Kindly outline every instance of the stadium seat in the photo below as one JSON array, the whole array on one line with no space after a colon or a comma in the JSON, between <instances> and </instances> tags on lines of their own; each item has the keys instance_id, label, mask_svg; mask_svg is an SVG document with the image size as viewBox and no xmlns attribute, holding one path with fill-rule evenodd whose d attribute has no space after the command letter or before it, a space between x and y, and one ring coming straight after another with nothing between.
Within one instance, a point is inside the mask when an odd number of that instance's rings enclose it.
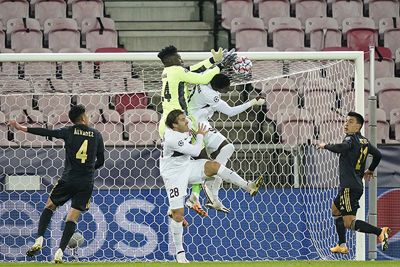
<instances>
[{"instance_id":1,"label":"stadium seat","mask_svg":"<svg viewBox=\"0 0 400 267\"><path fill-rule=\"evenodd\" d=\"M85 105L86 109L89 110L108 109L109 103L109 95L104 93L109 92L109 87L103 80L99 79L81 78L83 79L73 81L72 86L72 91L76 98L76 103Z\"/></svg>"},{"instance_id":2,"label":"stadium seat","mask_svg":"<svg viewBox=\"0 0 400 267\"><path fill-rule=\"evenodd\" d=\"M72 11L72 18L76 20L78 24L78 28L82 26L82 21L87 18L90 18L103 17L104 13L104 4L102 0L68 0L68 5L71 5Z\"/></svg>"},{"instance_id":3,"label":"stadium seat","mask_svg":"<svg viewBox=\"0 0 400 267\"><path fill-rule=\"evenodd\" d=\"M338 85L340 86L336 86L338 95L340 100L340 104L339 108L347 112L355 109L354 103L353 101L355 98L355 89L351 87L345 87L340 84ZM364 82L364 108L368 110L368 100L370 93L370 88L369 81L365 79Z\"/></svg>"},{"instance_id":4,"label":"stadium seat","mask_svg":"<svg viewBox=\"0 0 400 267\"><path fill-rule=\"evenodd\" d=\"M389 130L390 126L388 122L386 120L386 115L384 110L380 109L376 109L376 115L377 125L376 129L377 141L378 144L385 143L390 140L389 139ZM365 116L364 132L364 136L369 139L368 135L369 115L367 110Z\"/></svg>"},{"instance_id":5,"label":"stadium seat","mask_svg":"<svg viewBox=\"0 0 400 267\"><path fill-rule=\"evenodd\" d=\"M125 128L129 134L129 141L137 145L153 145L160 144L160 140L158 132L158 115L156 111L148 109L132 109L125 112L124 117Z\"/></svg>"},{"instance_id":6,"label":"stadium seat","mask_svg":"<svg viewBox=\"0 0 400 267\"><path fill-rule=\"evenodd\" d=\"M395 108L390 111L390 125L393 127L395 135L395 140L400 141L400 108Z\"/></svg>"},{"instance_id":7,"label":"stadium seat","mask_svg":"<svg viewBox=\"0 0 400 267\"><path fill-rule=\"evenodd\" d=\"M71 103L71 99L69 94L70 92L70 86L65 80L52 78L48 78L46 79L37 79L34 83L35 91L38 96L37 104L40 111L42 111L45 116L49 114L58 107L69 107Z\"/></svg>"},{"instance_id":8,"label":"stadium seat","mask_svg":"<svg viewBox=\"0 0 400 267\"><path fill-rule=\"evenodd\" d=\"M8 20L7 25L7 35L11 41L11 48L16 52L21 52L22 49L27 48L42 48L42 43L43 35L40 29L40 26L38 21L34 19L26 18L17 18Z\"/></svg>"},{"instance_id":9,"label":"stadium seat","mask_svg":"<svg viewBox=\"0 0 400 267\"><path fill-rule=\"evenodd\" d=\"M2 22L3 28L1 28L5 30L7 26L8 20L12 19L21 18L25 18L29 17L29 2L26 0L1 0L0 3L0 21Z\"/></svg>"},{"instance_id":10,"label":"stadium seat","mask_svg":"<svg viewBox=\"0 0 400 267\"><path fill-rule=\"evenodd\" d=\"M304 104L304 108L308 110L312 115L320 114L319 110L330 110L335 107L336 94L335 89L335 83L331 82L326 77L326 81L315 81L307 79L303 84L304 88L303 94Z\"/></svg>"},{"instance_id":11,"label":"stadium seat","mask_svg":"<svg viewBox=\"0 0 400 267\"><path fill-rule=\"evenodd\" d=\"M387 118L390 118L390 114L391 110L395 109L400 107L400 78L391 77L393 78L380 78L375 80L375 89L379 104L379 108L384 110Z\"/></svg>"},{"instance_id":12,"label":"stadium seat","mask_svg":"<svg viewBox=\"0 0 400 267\"><path fill-rule=\"evenodd\" d=\"M115 109L121 116L122 119L124 114L127 110L134 109L143 109L147 108L148 102L148 95L144 92L144 88L143 81L137 79L131 78L123 78L121 79L113 80L111 84L114 92L119 93L115 95ZM129 93L121 94L121 92L131 92ZM132 92L138 92L136 93L130 93Z\"/></svg>"},{"instance_id":13,"label":"stadium seat","mask_svg":"<svg viewBox=\"0 0 400 267\"><path fill-rule=\"evenodd\" d=\"M369 18L363 17L358 18L347 18L343 20L343 33L347 41L347 47L351 48L357 51L368 51L370 46L378 46L378 32L375 28L375 24L373 20Z\"/></svg>"},{"instance_id":14,"label":"stadium seat","mask_svg":"<svg viewBox=\"0 0 400 267\"><path fill-rule=\"evenodd\" d=\"M7 114L14 110L19 110L23 108L31 109L32 107L33 88L28 81L19 79L8 79L4 80L0 80L0 90L4 95L0 97L0 106L2 111Z\"/></svg>"},{"instance_id":15,"label":"stadium seat","mask_svg":"<svg viewBox=\"0 0 400 267\"><path fill-rule=\"evenodd\" d=\"M303 109L287 109L282 111L277 127L279 132L281 133L281 139L282 143L287 144L295 145L296 144L306 144L314 139L314 128L312 119L310 114L307 110Z\"/></svg>"},{"instance_id":16,"label":"stadium seat","mask_svg":"<svg viewBox=\"0 0 400 267\"><path fill-rule=\"evenodd\" d=\"M369 0L369 16L375 23L376 27L378 27L380 19L385 18L399 17L399 4L398 0Z\"/></svg>"},{"instance_id":17,"label":"stadium seat","mask_svg":"<svg viewBox=\"0 0 400 267\"><path fill-rule=\"evenodd\" d=\"M113 20L109 18L102 18L98 17L96 18L87 18L82 21L82 36L86 41L86 48L94 53L98 48L111 47L118 47L118 34L115 29L115 24Z\"/></svg>"},{"instance_id":18,"label":"stadium seat","mask_svg":"<svg viewBox=\"0 0 400 267\"><path fill-rule=\"evenodd\" d=\"M272 120L277 120L277 115L279 110L292 109L298 107L298 94L295 83L292 79L288 78L279 78L275 79L269 80L263 84L263 88L262 89L266 96L267 113L267 117Z\"/></svg>"},{"instance_id":19,"label":"stadium seat","mask_svg":"<svg viewBox=\"0 0 400 267\"><path fill-rule=\"evenodd\" d=\"M327 17L320 18L316 17L317 18L310 18L306 20L305 31L307 40L310 40L310 47L317 50L321 50L327 47L334 47L341 46L342 39L342 35L339 29L337 21L335 19Z\"/></svg>"},{"instance_id":20,"label":"stadium seat","mask_svg":"<svg viewBox=\"0 0 400 267\"><path fill-rule=\"evenodd\" d=\"M377 52L375 52L375 79L385 77L394 77L395 65L394 61L392 58L391 52L389 48L383 47L376 47L376 50L378 50L380 54L379 56ZM364 78L369 79L370 72L369 67L370 69L369 58L369 53L365 53L364 56L364 74L365 72Z\"/></svg>"},{"instance_id":21,"label":"stadium seat","mask_svg":"<svg viewBox=\"0 0 400 267\"><path fill-rule=\"evenodd\" d=\"M301 27L301 22L295 18L278 17L270 19L269 28L269 33L272 34L273 42L273 47L283 51L288 48L297 47L304 47L304 33Z\"/></svg>"},{"instance_id":22,"label":"stadium seat","mask_svg":"<svg viewBox=\"0 0 400 267\"><path fill-rule=\"evenodd\" d=\"M44 28L44 24L47 19L56 18L65 18L66 16L66 10L67 6L65 1L63 0L36 0L34 6L35 19L37 19L38 20L40 24L42 29Z\"/></svg>"},{"instance_id":23,"label":"stadium seat","mask_svg":"<svg viewBox=\"0 0 400 267\"><path fill-rule=\"evenodd\" d=\"M222 0L221 7L221 14L222 20L221 24L223 28L228 29L230 29L232 19L238 17L252 17L253 15L253 1L251 0Z\"/></svg>"},{"instance_id":24,"label":"stadium seat","mask_svg":"<svg viewBox=\"0 0 400 267\"><path fill-rule=\"evenodd\" d=\"M40 76L47 75L48 77L55 76L56 74L56 63L54 62L23 62L25 63L20 63L20 67L23 67L24 71L25 78L32 75L36 76ZM52 53L51 49L45 48L26 48L21 50L21 53Z\"/></svg>"},{"instance_id":25,"label":"stadium seat","mask_svg":"<svg viewBox=\"0 0 400 267\"><path fill-rule=\"evenodd\" d=\"M91 53L88 49L84 48L62 48L57 52L60 53Z\"/></svg>"},{"instance_id":26,"label":"stadium seat","mask_svg":"<svg viewBox=\"0 0 400 267\"><path fill-rule=\"evenodd\" d=\"M56 109L49 111L47 120L49 129L58 129L67 126L72 126L73 124L70 120L68 116L69 109L63 109L60 105L61 109ZM55 139L55 138L52 140L55 144L59 145L63 145L64 141L61 139Z\"/></svg>"},{"instance_id":27,"label":"stadium seat","mask_svg":"<svg viewBox=\"0 0 400 267\"><path fill-rule=\"evenodd\" d=\"M31 127L44 127L45 125L42 112L36 110L28 109L21 109L10 112L9 119L16 120L20 124L24 126ZM14 141L22 146L34 146L40 147L44 145L51 145L52 143L42 136L26 133L22 131L14 131Z\"/></svg>"},{"instance_id":28,"label":"stadium seat","mask_svg":"<svg viewBox=\"0 0 400 267\"><path fill-rule=\"evenodd\" d=\"M344 135L344 125L346 121L346 116L342 116L335 112L331 111L326 111L320 115L315 121L315 123L318 127L318 138L319 142L330 143L338 143L342 142Z\"/></svg>"},{"instance_id":29,"label":"stadium seat","mask_svg":"<svg viewBox=\"0 0 400 267\"><path fill-rule=\"evenodd\" d=\"M264 28L264 22L260 18L248 17L241 17L237 18L234 18L231 23L231 34L235 36L236 44L236 51L248 51L248 49L252 47L267 46L267 33Z\"/></svg>"},{"instance_id":30,"label":"stadium seat","mask_svg":"<svg viewBox=\"0 0 400 267\"><path fill-rule=\"evenodd\" d=\"M396 53L396 48L397 50L400 46L400 18L398 15L397 17L389 18L384 18L379 21L379 32L384 41L384 47L386 47L390 49L393 57L394 57Z\"/></svg>"},{"instance_id":31,"label":"stadium seat","mask_svg":"<svg viewBox=\"0 0 400 267\"><path fill-rule=\"evenodd\" d=\"M61 48L80 48L80 33L78 29L78 25L74 19L66 18L52 18L45 21L44 26L44 31L45 39L48 40L48 45L50 49L54 52L58 52Z\"/></svg>"},{"instance_id":32,"label":"stadium seat","mask_svg":"<svg viewBox=\"0 0 400 267\"><path fill-rule=\"evenodd\" d=\"M100 131L103 137L103 141L106 146L121 145L125 143L122 139L123 137L123 125L120 120L120 116L119 116L118 112L111 110L104 110L100 108L100 109L93 110L88 112L89 125Z\"/></svg>"},{"instance_id":33,"label":"stadium seat","mask_svg":"<svg viewBox=\"0 0 400 267\"><path fill-rule=\"evenodd\" d=\"M325 0L296 0L295 3L295 8L296 18L300 20L303 29L305 28L305 24L307 19L309 18L316 17L326 17L327 15L327 4Z\"/></svg>"},{"instance_id":34,"label":"stadium seat","mask_svg":"<svg viewBox=\"0 0 400 267\"><path fill-rule=\"evenodd\" d=\"M342 24L344 19L346 18L353 17L363 17L363 1L361 0L332 0L332 17L337 20L337 21L339 28L342 28Z\"/></svg>"},{"instance_id":35,"label":"stadium seat","mask_svg":"<svg viewBox=\"0 0 400 267\"><path fill-rule=\"evenodd\" d=\"M288 0L259 0L258 5L258 10L260 19L262 19L264 23L265 29L268 29L270 19L276 17L290 17L290 1Z\"/></svg>"}]
</instances>

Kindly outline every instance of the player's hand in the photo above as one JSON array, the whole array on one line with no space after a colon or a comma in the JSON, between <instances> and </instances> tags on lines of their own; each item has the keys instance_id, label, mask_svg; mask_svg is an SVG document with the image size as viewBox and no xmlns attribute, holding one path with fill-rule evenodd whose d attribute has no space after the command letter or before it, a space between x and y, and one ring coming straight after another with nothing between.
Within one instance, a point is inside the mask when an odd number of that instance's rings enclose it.
<instances>
[{"instance_id":1,"label":"player's hand","mask_svg":"<svg viewBox=\"0 0 400 267\"><path fill-rule=\"evenodd\" d=\"M363 179L364 177L365 181L369 181L374 178L374 172L369 170L368 168L364 173Z\"/></svg>"},{"instance_id":2,"label":"player's hand","mask_svg":"<svg viewBox=\"0 0 400 267\"><path fill-rule=\"evenodd\" d=\"M236 61L238 56L237 55L234 48L229 51L225 50L224 50L222 59L221 64L222 66L226 67L231 65Z\"/></svg>"},{"instance_id":3,"label":"player's hand","mask_svg":"<svg viewBox=\"0 0 400 267\"><path fill-rule=\"evenodd\" d=\"M214 60L215 63L220 63L222 60L223 56L223 52L224 52L222 48L220 46L217 52L213 49L211 50L212 56Z\"/></svg>"},{"instance_id":4,"label":"player's hand","mask_svg":"<svg viewBox=\"0 0 400 267\"><path fill-rule=\"evenodd\" d=\"M205 124L201 123L198 124L198 129L197 134L200 134L204 136L209 132L209 128L208 130L207 127Z\"/></svg>"},{"instance_id":5,"label":"player's hand","mask_svg":"<svg viewBox=\"0 0 400 267\"><path fill-rule=\"evenodd\" d=\"M14 120L10 120L7 124L7 126L11 126L15 128L17 130L22 130L22 129L21 125Z\"/></svg>"},{"instance_id":6,"label":"player's hand","mask_svg":"<svg viewBox=\"0 0 400 267\"><path fill-rule=\"evenodd\" d=\"M265 99L260 96L256 97L256 98L251 100L250 102L251 106L255 106L253 105L259 106L263 105L265 103Z\"/></svg>"},{"instance_id":7,"label":"player's hand","mask_svg":"<svg viewBox=\"0 0 400 267\"><path fill-rule=\"evenodd\" d=\"M317 149L324 149L326 144L325 143L321 143L317 145Z\"/></svg>"}]
</instances>

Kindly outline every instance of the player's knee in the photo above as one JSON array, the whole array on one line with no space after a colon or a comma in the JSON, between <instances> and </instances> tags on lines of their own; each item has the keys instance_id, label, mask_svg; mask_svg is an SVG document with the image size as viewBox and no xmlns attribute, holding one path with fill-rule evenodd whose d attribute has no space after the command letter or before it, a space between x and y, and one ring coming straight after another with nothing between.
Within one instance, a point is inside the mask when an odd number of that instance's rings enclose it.
<instances>
[{"instance_id":1,"label":"player's knee","mask_svg":"<svg viewBox=\"0 0 400 267\"><path fill-rule=\"evenodd\" d=\"M337 216L341 215L339 210L337 208L334 203L332 203L331 210L332 210L332 214L335 216Z\"/></svg>"},{"instance_id":2,"label":"player's knee","mask_svg":"<svg viewBox=\"0 0 400 267\"><path fill-rule=\"evenodd\" d=\"M179 208L181 209L175 209L171 210L172 212L172 219L177 222L182 222L184 217L184 208Z\"/></svg>"},{"instance_id":3,"label":"player's knee","mask_svg":"<svg viewBox=\"0 0 400 267\"><path fill-rule=\"evenodd\" d=\"M204 172L206 176L211 176L216 175L221 164L215 161L207 161L204 166Z\"/></svg>"},{"instance_id":4,"label":"player's knee","mask_svg":"<svg viewBox=\"0 0 400 267\"><path fill-rule=\"evenodd\" d=\"M52 210L54 212L56 210L57 206L53 203L52 202L50 203L46 203L45 208L46 209Z\"/></svg>"},{"instance_id":5,"label":"player's knee","mask_svg":"<svg viewBox=\"0 0 400 267\"><path fill-rule=\"evenodd\" d=\"M354 220L352 219L348 219L344 218L344 224L345 228L347 228L353 230L355 230L352 228L356 228L354 226L355 222L355 218Z\"/></svg>"}]
</instances>

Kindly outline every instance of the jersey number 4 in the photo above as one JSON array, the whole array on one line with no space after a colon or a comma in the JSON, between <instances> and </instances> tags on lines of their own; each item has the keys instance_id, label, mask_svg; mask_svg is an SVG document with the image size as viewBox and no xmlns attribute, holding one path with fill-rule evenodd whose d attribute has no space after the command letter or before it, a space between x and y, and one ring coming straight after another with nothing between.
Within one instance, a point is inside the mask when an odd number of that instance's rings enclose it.
<instances>
[{"instance_id":1,"label":"jersey number 4","mask_svg":"<svg viewBox=\"0 0 400 267\"><path fill-rule=\"evenodd\" d=\"M165 99L169 102L170 101L172 97L170 93L168 82L167 82L164 89L164 93L163 100Z\"/></svg>"},{"instance_id":2,"label":"jersey number 4","mask_svg":"<svg viewBox=\"0 0 400 267\"><path fill-rule=\"evenodd\" d=\"M85 162L87 158L87 152L88 140L84 140L81 146L76 154L76 159L80 159L81 161L81 163L85 163Z\"/></svg>"}]
</instances>

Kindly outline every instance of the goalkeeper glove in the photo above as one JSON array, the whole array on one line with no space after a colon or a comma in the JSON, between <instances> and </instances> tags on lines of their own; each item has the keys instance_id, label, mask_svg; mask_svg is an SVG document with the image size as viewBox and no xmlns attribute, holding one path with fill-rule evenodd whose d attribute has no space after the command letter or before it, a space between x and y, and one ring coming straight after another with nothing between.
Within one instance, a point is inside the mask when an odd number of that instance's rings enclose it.
<instances>
[{"instance_id":1,"label":"goalkeeper glove","mask_svg":"<svg viewBox=\"0 0 400 267\"><path fill-rule=\"evenodd\" d=\"M255 106L253 105L259 106L264 104L265 103L265 99L260 97L256 97L256 98L251 100L250 102L251 106Z\"/></svg>"},{"instance_id":2,"label":"goalkeeper glove","mask_svg":"<svg viewBox=\"0 0 400 267\"><path fill-rule=\"evenodd\" d=\"M214 62L215 63L220 63L222 61L223 55L223 49L220 47L217 52L213 49L211 51Z\"/></svg>"},{"instance_id":3,"label":"goalkeeper glove","mask_svg":"<svg viewBox=\"0 0 400 267\"><path fill-rule=\"evenodd\" d=\"M224 50L224 51L221 63L219 64L218 65L220 69L227 67L231 65L236 61L238 56L237 55L235 52L235 49L231 49L230 51Z\"/></svg>"}]
</instances>

